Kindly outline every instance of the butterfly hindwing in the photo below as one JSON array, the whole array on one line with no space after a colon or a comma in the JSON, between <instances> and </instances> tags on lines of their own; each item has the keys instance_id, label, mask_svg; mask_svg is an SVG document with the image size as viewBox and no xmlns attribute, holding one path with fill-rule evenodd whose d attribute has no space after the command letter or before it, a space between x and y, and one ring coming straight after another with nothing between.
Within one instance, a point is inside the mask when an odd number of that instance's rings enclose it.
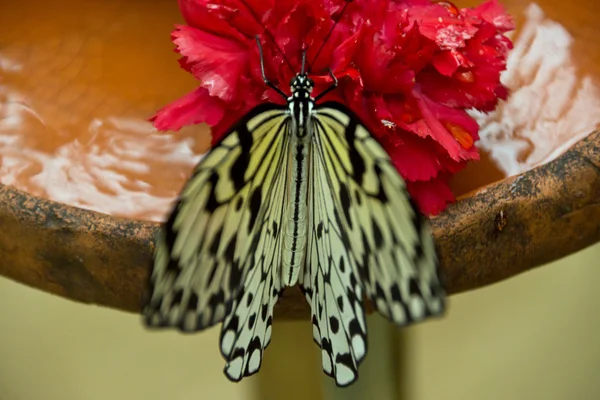
<instances>
[{"instance_id":1,"label":"butterfly hindwing","mask_svg":"<svg viewBox=\"0 0 600 400\"><path fill-rule=\"evenodd\" d=\"M283 222L283 198L287 189L287 169L289 164L288 133L289 117L281 107L274 105L264 105L256 108L233 127L205 156L198 165L180 195L173 212L157 239L154 263L151 275L151 295L144 312L145 324L151 327L175 327L186 332L194 332L224 321L221 336L221 351L228 362L226 373L233 381L256 371L263 350L270 342L270 321L273 307L280 290L281 227Z\"/></svg>"},{"instance_id":2,"label":"butterfly hindwing","mask_svg":"<svg viewBox=\"0 0 600 400\"><path fill-rule=\"evenodd\" d=\"M245 284L239 293L233 305L234 312L225 317L221 334L221 352L228 362L225 368L225 373L231 380L238 381L257 372L261 364L263 351L270 343L273 308L282 290L281 285L281 255L284 241L283 224L288 186L288 171L287 154L281 153L282 160L275 171L274 180L268 194L268 205L265 217L261 220L264 227L261 237L256 237L258 249L272 249L268 251L264 251L254 258L256 265L247 275Z\"/></svg>"},{"instance_id":3,"label":"butterfly hindwing","mask_svg":"<svg viewBox=\"0 0 600 400\"><path fill-rule=\"evenodd\" d=\"M306 263L300 277L300 282L311 309L314 341L321 347L322 364L324 372L335 379L338 385L345 386L357 379L358 365L366 355L366 323L362 300L363 291L352 256L348 251L349 239L340 223L341 216L333 200L335 196L329 183L327 166L318 152L319 145L313 145L311 161L311 171L308 195L310 225Z\"/></svg>"},{"instance_id":4,"label":"butterfly hindwing","mask_svg":"<svg viewBox=\"0 0 600 400\"><path fill-rule=\"evenodd\" d=\"M338 385L344 386L356 379L356 367L366 354L366 330L362 308L362 294L366 294L380 313L400 326L442 313L444 309L444 294L438 278L438 265L430 229L426 218L420 215L409 197L403 180L391 162L389 156L350 110L338 103L327 103L318 107L315 122L312 157L313 183L311 192L318 200L309 200L312 234L309 238L309 250L318 255L310 254L303 275L302 285L312 309L315 341L321 345L324 354L323 365L325 372L334 377ZM332 320L338 320L343 328L341 335L332 328ZM330 277L339 276L339 281Z\"/></svg>"}]
</instances>

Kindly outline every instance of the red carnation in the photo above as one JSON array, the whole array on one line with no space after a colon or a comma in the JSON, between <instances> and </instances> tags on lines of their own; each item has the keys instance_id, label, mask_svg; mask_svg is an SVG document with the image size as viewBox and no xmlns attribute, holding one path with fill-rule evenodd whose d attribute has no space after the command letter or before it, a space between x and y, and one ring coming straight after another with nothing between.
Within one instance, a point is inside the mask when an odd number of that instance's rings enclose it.
<instances>
[{"instance_id":1,"label":"red carnation","mask_svg":"<svg viewBox=\"0 0 600 400\"><path fill-rule=\"evenodd\" d=\"M407 183L408 189L423 213L436 215L455 199L448 186L448 180L470 160L478 159L478 152L474 144L478 139L478 125L464 110L473 108L488 112L494 108L499 98L505 99L508 91L500 82L500 74L505 68L507 52L513 44L502 34L514 28L513 22L496 0L492 0L474 9L459 9L449 2L432 2L428 0L354 0L339 19L346 0L178 0L187 25L177 26L172 36L177 52L183 55L179 63L201 82L197 89L162 109L153 117L154 125L161 130L177 130L186 125L204 122L212 127L213 143L244 114L258 104L269 101L281 103L282 99L262 82L255 35L259 34L264 49L267 77L285 91L290 80L300 69L302 49L307 47L307 59L312 61L335 21L339 21L310 71L316 84L315 93L319 93L331 83L327 68L332 68L341 85L324 100L337 100L347 105L361 116L387 151Z\"/></svg>"}]
</instances>

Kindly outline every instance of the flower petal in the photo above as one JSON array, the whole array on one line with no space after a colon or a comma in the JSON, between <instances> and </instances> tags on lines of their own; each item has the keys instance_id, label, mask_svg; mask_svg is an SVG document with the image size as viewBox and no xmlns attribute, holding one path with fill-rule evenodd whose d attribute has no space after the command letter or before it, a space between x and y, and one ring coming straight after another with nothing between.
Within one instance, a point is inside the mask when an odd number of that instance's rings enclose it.
<instances>
[{"instance_id":1,"label":"flower petal","mask_svg":"<svg viewBox=\"0 0 600 400\"><path fill-rule=\"evenodd\" d=\"M393 163L405 180L414 181L426 181L436 177L442 167L438 159L435 148L437 145L431 138L420 138L413 134L396 128L396 132L390 134L384 146L389 155Z\"/></svg>"},{"instance_id":2,"label":"flower petal","mask_svg":"<svg viewBox=\"0 0 600 400\"><path fill-rule=\"evenodd\" d=\"M257 104L267 102L286 103L279 94L264 84L255 35L259 34L264 56L264 71L269 80L288 94L290 79L299 71L302 51L306 49L309 72L315 84L314 95L318 95L333 82L327 71L332 68L339 82L338 88L323 99L341 102L353 110L388 151L395 166L406 179L409 190L424 213L438 213L453 199L447 180L469 161L477 159L478 125L464 110L472 107L487 112L495 107L499 99L509 95L499 79L512 43L502 33L515 27L512 19L506 15L497 0L492 0L472 9L459 9L451 3L426 0L366 0L348 3L344 0L178 0L188 26L177 27L172 36L181 56L180 65L200 80L200 88L159 111L153 120L158 129L178 129L184 125L206 122L212 127L213 143L221 138L235 122Z\"/></svg>"},{"instance_id":3,"label":"flower petal","mask_svg":"<svg viewBox=\"0 0 600 400\"><path fill-rule=\"evenodd\" d=\"M465 149L449 131L440 120L441 115L441 111L451 112L447 109L445 110L422 94L417 88L413 92L417 104L429 131L426 133L446 150L451 158L457 161L471 159L476 156L476 148ZM465 127L467 130L469 127Z\"/></svg>"},{"instance_id":4,"label":"flower petal","mask_svg":"<svg viewBox=\"0 0 600 400\"><path fill-rule=\"evenodd\" d=\"M183 16L188 25L213 34L220 37L240 40L245 37L250 38L255 34L260 32L260 27L252 17L247 9L242 6L240 2L233 0L225 1L221 0L218 4L211 0L178 0L179 6ZM245 35L243 31L248 31ZM242 12L240 16L240 9Z\"/></svg>"},{"instance_id":5,"label":"flower petal","mask_svg":"<svg viewBox=\"0 0 600 400\"><path fill-rule=\"evenodd\" d=\"M463 54L455 50L451 50L447 51L438 52L433 58L432 63L436 70L441 74L445 76L451 77L455 73L460 66L467 69L473 67L473 63L468 60Z\"/></svg>"},{"instance_id":6,"label":"flower petal","mask_svg":"<svg viewBox=\"0 0 600 400\"><path fill-rule=\"evenodd\" d=\"M196 78L201 81L201 85L208 89L210 94L225 101L236 100L239 92L238 81L240 76L247 75L247 63L249 59L250 52L247 44L233 39L222 37L189 26L178 26L172 35L173 41L177 46L176 50L183 55L182 65L193 73Z\"/></svg>"},{"instance_id":7,"label":"flower petal","mask_svg":"<svg viewBox=\"0 0 600 400\"><path fill-rule=\"evenodd\" d=\"M200 87L158 111L150 120L157 129L162 131L171 130L177 131L184 126L202 123L206 123L209 125L214 125L220 122L225 112L226 104L216 98L210 96L207 89Z\"/></svg>"},{"instance_id":8,"label":"flower petal","mask_svg":"<svg viewBox=\"0 0 600 400\"><path fill-rule=\"evenodd\" d=\"M471 10L465 8L464 13L474 14L480 16L483 20L492 24L500 32L506 32L515 29L515 23L512 17L506 13L503 6L496 0L491 0L483 3Z\"/></svg>"},{"instance_id":9,"label":"flower petal","mask_svg":"<svg viewBox=\"0 0 600 400\"><path fill-rule=\"evenodd\" d=\"M428 181L418 181L414 182L408 181L406 182L408 191L422 213L428 215L433 216L438 214L446 208L447 204L456 201L448 183L448 177L442 174L437 177Z\"/></svg>"}]
</instances>

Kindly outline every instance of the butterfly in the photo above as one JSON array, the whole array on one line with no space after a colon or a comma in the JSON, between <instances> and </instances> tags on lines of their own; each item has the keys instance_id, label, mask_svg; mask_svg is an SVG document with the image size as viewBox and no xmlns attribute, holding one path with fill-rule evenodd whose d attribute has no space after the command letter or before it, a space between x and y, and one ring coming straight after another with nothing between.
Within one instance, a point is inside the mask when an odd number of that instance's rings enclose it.
<instances>
[{"instance_id":1,"label":"butterfly","mask_svg":"<svg viewBox=\"0 0 600 400\"><path fill-rule=\"evenodd\" d=\"M158 236L150 282L150 295L143 311L144 322L149 327L174 327L184 332L196 332L222 322L220 349L226 363L224 374L234 382L257 372L271 337L274 306L285 287L299 284L311 309L313 339L321 348L323 372L334 378L337 386L348 386L357 379L359 365L367 354L367 330L362 298L368 297L378 312L400 327L444 313L445 295L440 279L434 242L427 218L421 215L407 193L404 182L385 151L353 111L339 102L319 102L339 84L330 69L331 86L313 98L314 83L305 69L307 52L303 53L301 71L290 81L290 96L266 78L261 42L257 36L263 81L286 99L286 106L270 103L257 106L235 123L201 160L179 196L173 211Z\"/></svg>"}]
</instances>

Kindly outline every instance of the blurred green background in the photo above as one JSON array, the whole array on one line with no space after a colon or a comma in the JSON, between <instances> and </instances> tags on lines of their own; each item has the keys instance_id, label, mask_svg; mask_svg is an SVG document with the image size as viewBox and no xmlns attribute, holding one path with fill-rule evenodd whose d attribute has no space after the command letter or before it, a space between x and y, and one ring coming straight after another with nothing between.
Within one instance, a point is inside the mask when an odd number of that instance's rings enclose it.
<instances>
[{"instance_id":1,"label":"blurred green background","mask_svg":"<svg viewBox=\"0 0 600 400\"><path fill-rule=\"evenodd\" d=\"M600 393L600 292L597 287L600 280L600 244L574 255L492 286L451 297L447 317L399 331L374 315L369 322L370 348L358 383L349 389L337 389L321 372L318 348L312 341L310 321L275 323L272 343L265 353L265 361L259 374L238 384L230 383L222 374L223 362L218 351L218 328L200 334L185 336L172 332L147 332L136 315L76 303L2 279L0 287L0 400L96 400L115 399L176 400L221 398L238 400L265 399L340 399L451 400L600 399Z\"/></svg>"}]
</instances>

